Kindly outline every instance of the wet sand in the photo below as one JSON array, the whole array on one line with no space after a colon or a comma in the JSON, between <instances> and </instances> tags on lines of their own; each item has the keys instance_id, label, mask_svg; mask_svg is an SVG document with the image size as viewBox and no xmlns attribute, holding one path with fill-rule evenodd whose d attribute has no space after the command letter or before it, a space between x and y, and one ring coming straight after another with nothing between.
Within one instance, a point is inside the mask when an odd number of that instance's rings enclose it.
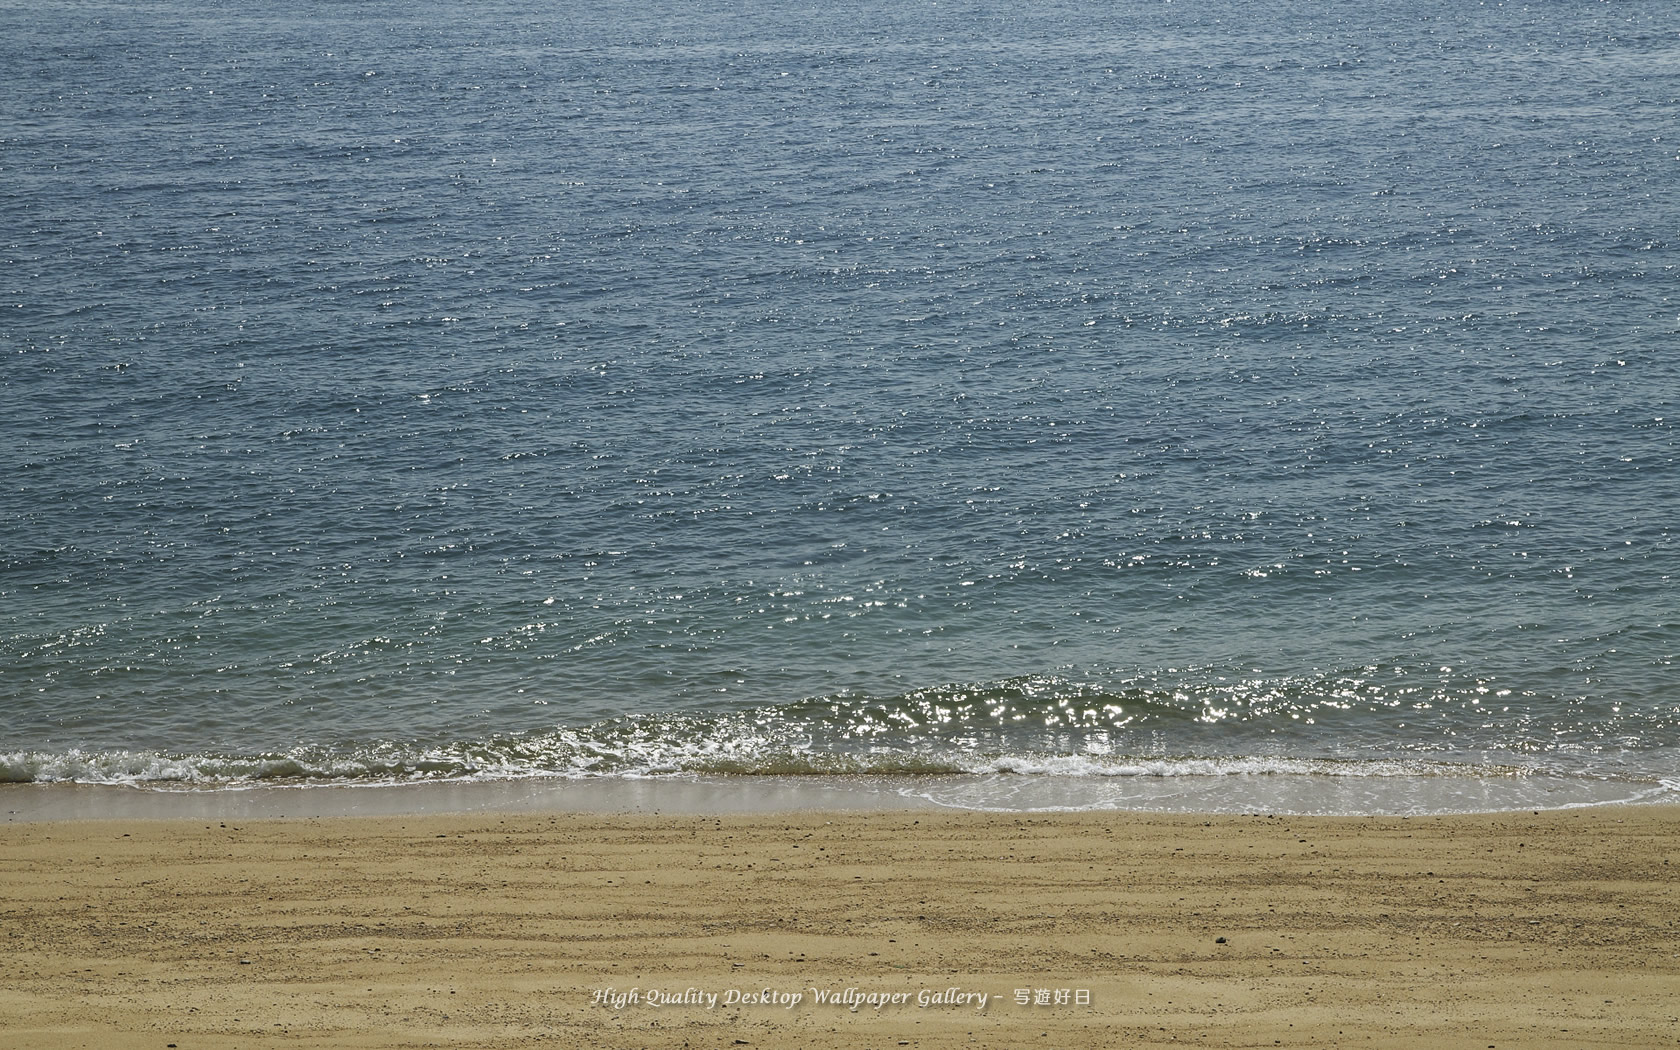
<instances>
[{"instance_id":1,"label":"wet sand","mask_svg":"<svg viewBox=\"0 0 1680 1050\"><path fill-rule=\"evenodd\" d=\"M289 819L58 820L0 825L0 926L8 946L0 997L0 1045L23 1047L808 1047L1109 1046L1680 1047L1680 808L1647 806L1513 814L1397 818L1211 817L1130 813L988 814L927 810L649 815L515 812Z\"/></svg>"}]
</instances>

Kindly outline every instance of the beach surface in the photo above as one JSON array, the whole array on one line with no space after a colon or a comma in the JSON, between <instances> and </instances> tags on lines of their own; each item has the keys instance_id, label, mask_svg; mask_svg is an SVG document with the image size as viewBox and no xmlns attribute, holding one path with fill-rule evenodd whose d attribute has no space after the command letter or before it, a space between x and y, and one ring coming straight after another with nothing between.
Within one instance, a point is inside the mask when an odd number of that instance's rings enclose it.
<instances>
[{"instance_id":1,"label":"beach surface","mask_svg":"<svg viewBox=\"0 0 1680 1050\"><path fill-rule=\"evenodd\" d=\"M778 814L481 813L299 819L46 820L0 826L0 924L8 948L0 996L0 1045L37 1048L755 1047L1161 1046L1671 1047L1680 1045L1680 808L1651 806L1462 816L1369 818L804 810Z\"/></svg>"}]
</instances>

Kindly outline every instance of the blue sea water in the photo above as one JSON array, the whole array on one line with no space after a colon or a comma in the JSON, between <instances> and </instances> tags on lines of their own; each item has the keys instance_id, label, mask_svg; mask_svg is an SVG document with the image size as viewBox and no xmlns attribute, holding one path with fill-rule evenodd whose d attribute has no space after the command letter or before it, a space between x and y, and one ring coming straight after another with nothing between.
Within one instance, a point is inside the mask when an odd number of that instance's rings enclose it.
<instances>
[{"instance_id":1,"label":"blue sea water","mask_svg":"<svg viewBox=\"0 0 1680 1050\"><path fill-rule=\"evenodd\" d=\"M1444 781L1480 805L1495 782L1514 804L1680 792L1680 465L1680 26L1666 2L1414 2L676 3L0 2L0 780L172 784L705 774L892 773L937 793L941 773L982 774L988 800L1031 789L1069 806L1195 781L1198 807L1349 782L1402 784L1440 809Z\"/></svg>"}]
</instances>

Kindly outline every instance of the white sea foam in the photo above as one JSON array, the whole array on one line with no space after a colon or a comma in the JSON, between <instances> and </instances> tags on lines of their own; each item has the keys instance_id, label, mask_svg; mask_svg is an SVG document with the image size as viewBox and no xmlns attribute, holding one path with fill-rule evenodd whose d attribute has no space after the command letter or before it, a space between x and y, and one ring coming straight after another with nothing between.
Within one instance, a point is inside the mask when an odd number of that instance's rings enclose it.
<instances>
[{"instance_id":1,"label":"white sea foam","mask_svg":"<svg viewBox=\"0 0 1680 1050\"><path fill-rule=\"evenodd\" d=\"M618 752L539 747L497 750L483 747L454 749L432 748L407 752L395 747L370 752L241 757L123 752L0 752L0 782L165 785L175 783L216 786L279 781L404 783L420 780L512 780L530 778L654 777L696 773L743 775L998 775L1042 779L1197 778L1274 776L1283 777L1423 777L1440 776L1519 777L1532 771L1521 766L1390 759L1369 760L1307 759L1273 756L1149 757L1024 754L1000 755L819 752L673 741L661 746L628 748Z\"/></svg>"}]
</instances>

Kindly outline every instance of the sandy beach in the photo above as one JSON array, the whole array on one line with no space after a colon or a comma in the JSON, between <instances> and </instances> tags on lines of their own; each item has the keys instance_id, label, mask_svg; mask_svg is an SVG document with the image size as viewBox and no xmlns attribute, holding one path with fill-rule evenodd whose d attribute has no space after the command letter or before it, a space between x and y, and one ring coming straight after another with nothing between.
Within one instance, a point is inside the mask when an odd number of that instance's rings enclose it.
<instances>
[{"instance_id":1,"label":"sandy beach","mask_svg":"<svg viewBox=\"0 0 1680 1050\"><path fill-rule=\"evenodd\" d=\"M54 821L0 826L0 925L8 947L0 997L0 1045L23 1048L444 1047L804 1047L1113 1046L1672 1047L1680 1044L1680 809L1653 806L1494 815L1396 818L810 811L719 816L526 813L317 819Z\"/></svg>"}]
</instances>

